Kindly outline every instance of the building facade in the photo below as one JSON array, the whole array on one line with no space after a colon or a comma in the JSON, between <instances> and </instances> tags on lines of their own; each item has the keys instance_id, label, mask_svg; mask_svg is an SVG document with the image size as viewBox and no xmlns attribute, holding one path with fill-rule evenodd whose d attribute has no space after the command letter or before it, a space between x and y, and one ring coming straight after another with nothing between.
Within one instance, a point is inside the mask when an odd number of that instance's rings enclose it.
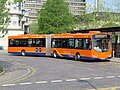
<instances>
[{"instance_id":1,"label":"building facade","mask_svg":"<svg viewBox=\"0 0 120 90\"><path fill-rule=\"evenodd\" d=\"M6 7L9 8L9 12L7 13L9 13L9 17L10 19L9 24L8 24L6 29L1 31L0 34L0 38L1 36L0 41L1 41L0 46L3 46L4 49L7 49L8 43L8 36L16 35L23 34L24 34L24 33L29 31L28 26L29 21L28 23L29 20L28 19L27 20L28 16L25 11L26 10L23 10L22 6L24 6L22 1L22 3L14 3L14 0L9 0L7 1L11 3ZM2 37L3 36L5 37Z\"/></svg>"},{"instance_id":2,"label":"building facade","mask_svg":"<svg viewBox=\"0 0 120 90\"><path fill-rule=\"evenodd\" d=\"M29 10L30 15L29 13L30 18L30 22L32 22L36 21L38 13L37 12L41 9L43 4L46 3L47 0L25 0L24 3L25 3L25 7L24 8ZM74 15L73 16L79 15L81 11L82 12L85 12L86 6L86 1L84 0L66 0L67 4L68 2L70 12Z\"/></svg>"},{"instance_id":3,"label":"building facade","mask_svg":"<svg viewBox=\"0 0 120 90\"><path fill-rule=\"evenodd\" d=\"M19 5L19 3L15 4L12 4L12 2L9 8L11 10L9 12L10 22L6 29L8 37L10 35L24 34L23 33L23 31L21 25L21 20L23 16L22 11Z\"/></svg>"},{"instance_id":4,"label":"building facade","mask_svg":"<svg viewBox=\"0 0 120 90\"><path fill-rule=\"evenodd\" d=\"M38 13L37 13L42 7L42 5L48 0L25 0L24 3L24 8L28 10L29 10L29 15L30 23L35 22L36 22L37 17Z\"/></svg>"},{"instance_id":5,"label":"building facade","mask_svg":"<svg viewBox=\"0 0 120 90\"><path fill-rule=\"evenodd\" d=\"M68 2L70 12L75 16L80 14L81 12L85 13L86 7L86 0L66 0L66 2Z\"/></svg>"}]
</instances>

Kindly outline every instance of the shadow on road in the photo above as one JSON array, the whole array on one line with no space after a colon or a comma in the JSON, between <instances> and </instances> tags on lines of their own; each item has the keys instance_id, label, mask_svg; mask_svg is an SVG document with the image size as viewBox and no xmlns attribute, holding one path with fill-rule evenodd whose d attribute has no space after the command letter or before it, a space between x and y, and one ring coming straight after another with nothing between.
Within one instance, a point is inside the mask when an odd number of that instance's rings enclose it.
<instances>
[{"instance_id":1,"label":"shadow on road","mask_svg":"<svg viewBox=\"0 0 120 90\"><path fill-rule=\"evenodd\" d=\"M93 84L86 80L78 80L78 82L85 83L86 83L91 86L94 90L98 90Z\"/></svg>"},{"instance_id":2,"label":"shadow on road","mask_svg":"<svg viewBox=\"0 0 120 90\"><path fill-rule=\"evenodd\" d=\"M0 60L0 66L4 68L5 69L7 69L13 66L14 65L10 62L12 61L6 61Z\"/></svg>"},{"instance_id":3,"label":"shadow on road","mask_svg":"<svg viewBox=\"0 0 120 90\"><path fill-rule=\"evenodd\" d=\"M100 60L89 60L85 59L85 60L82 59L76 62L89 62L87 63L95 62L109 62L111 61L107 59L103 60L98 59ZM54 57L48 56L44 56L32 55L28 55L24 56L18 55L9 54L9 56L13 56L24 57L36 57L49 58L54 58L55 59ZM57 59L70 60L75 61L73 57L73 59L69 58L65 58L57 57L56 59Z\"/></svg>"}]
</instances>

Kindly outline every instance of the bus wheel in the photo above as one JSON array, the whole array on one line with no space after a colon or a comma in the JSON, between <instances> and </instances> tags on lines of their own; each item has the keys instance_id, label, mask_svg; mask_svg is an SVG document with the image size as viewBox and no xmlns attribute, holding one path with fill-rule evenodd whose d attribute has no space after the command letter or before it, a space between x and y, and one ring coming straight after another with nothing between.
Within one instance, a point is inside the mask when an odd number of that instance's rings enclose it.
<instances>
[{"instance_id":1,"label":"bus wheel","mask_svg":"<svg viewBox=\"0 0 120 90\"><path fill-rule=\"evenodd\" d=\"M21 53L22 57L23 56L27 55L25 54L25 50L22 50Z\"/></svg>"},{"instance_id":2,"label":"bus wheel","mask_svg":"<svg viewBox=\"0 0 120 90\"><path fill-rule=\"evenodd\" d=\"M57 56L57 52L55 50L53 53L53 57L56 58Z\"/></svg>"},{"instance_id":3,"label":"bus wheel","mask_svg":"<svg viewBox=\"0 0 120 90\"><path fill-rule=\"evenodd\" d=\"M75 56L75 60L77 61L80 60L80 54L78 52Z\"/></svg>"}]
</instances>

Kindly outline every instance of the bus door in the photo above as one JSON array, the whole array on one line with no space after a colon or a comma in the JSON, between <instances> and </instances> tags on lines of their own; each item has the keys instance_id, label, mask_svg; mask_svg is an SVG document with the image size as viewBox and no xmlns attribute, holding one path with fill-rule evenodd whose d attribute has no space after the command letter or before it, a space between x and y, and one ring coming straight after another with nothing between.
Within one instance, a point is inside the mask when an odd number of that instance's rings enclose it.
<instances>
[{"instance_id":1,"label":"bus door","mask_svg":"<svg viewBox=\"0 0 120 90\"><path fill-rule=\"evenodd\" d=\"M74 53L78 52L81 56L86 56L84 57L88 56L86 57L90 56L92 47L92 43L90 38L76 38L75 41L75 47L76 51L75 49L76 52Z\"/></svg>"},{"instance_id":2,"label":"bus door","mask_svg":"<svg viewBox=\"0 0 120 90\"><path fill-rule=\"evenodd\" d=\"M62 47L62 51L61 51L63 55L67 56L66 55L68 56L66 57L70 57L74 56L74 49L73 51L74 47L74 39L72 38L67 39L69 38L65 39L62 39L61 45Z\"/></svg>"}]
</instances>

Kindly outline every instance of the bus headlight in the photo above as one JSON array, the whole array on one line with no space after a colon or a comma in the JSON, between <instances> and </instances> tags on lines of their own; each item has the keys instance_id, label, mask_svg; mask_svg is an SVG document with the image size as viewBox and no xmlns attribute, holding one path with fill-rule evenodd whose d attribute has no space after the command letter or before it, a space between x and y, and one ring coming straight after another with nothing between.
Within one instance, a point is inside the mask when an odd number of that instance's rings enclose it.
<instances>
[{"instance_id":1,"label":"bus headlight","mask_svg":"<svg viewBox=\"0 0 120 90\"><path fill-rule=\"evenodd\" d=\"M100 58L101 60L105 60L105 58Z\"/></svg>"},{"instance_id":2,"label":"bus headlight","mask_svg":"<svg viewBox=\"0 0 120 90\"><path fill-rule=\"evenodd\" d=\"M112 57L110 54L108 57Z\"/></svg>"}]
</instances>

